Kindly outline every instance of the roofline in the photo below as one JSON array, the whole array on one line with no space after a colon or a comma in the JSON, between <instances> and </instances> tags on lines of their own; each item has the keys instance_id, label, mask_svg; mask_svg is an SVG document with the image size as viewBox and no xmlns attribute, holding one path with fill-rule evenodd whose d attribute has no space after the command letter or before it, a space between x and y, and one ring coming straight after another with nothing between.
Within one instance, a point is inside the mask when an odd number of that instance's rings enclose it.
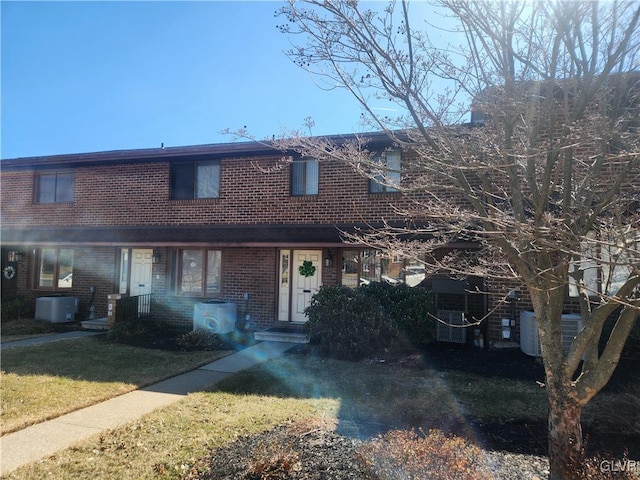
<instances>
[{"instance_id":1,"label":"roofline","mask_svg":"<svg viewBox=\"0 0 640 480\"><path fill-rule=\"evenodd\" d=\"M79 153L5 159L0 160L1 169L25 169L42 167L67 166L78 166L92 164L134 163L158 160L185 159L195 159L203 156L220 158L232 156L258 156L282 154L283 150L276 146L277 140L233 142L186 146L120 150ZM366 137L378 142L385 141L392 142L385 132L369 132L358 134L337 134L317 137L339 144L358 138Z\"/></svg>"}]
</instances>

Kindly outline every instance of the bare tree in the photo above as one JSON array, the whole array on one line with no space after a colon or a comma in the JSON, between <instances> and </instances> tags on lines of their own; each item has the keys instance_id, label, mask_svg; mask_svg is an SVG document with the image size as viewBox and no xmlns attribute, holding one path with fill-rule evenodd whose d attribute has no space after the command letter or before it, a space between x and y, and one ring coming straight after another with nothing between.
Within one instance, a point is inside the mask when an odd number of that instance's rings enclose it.
<instances>
[{"instance_id":1,"label":"bare tree","mask_svg":"<svg viewBox=\"0 0 640 480\"><path fill-rule=\"evenodd\" d=\"M475 254L418 257L433 269L520 281L530 295L539 329L549 406L548 439L552 479L571 478L572 464L580 458L582 445L580 416L585 405L606 385L616 367L627 338L640 312L640 153L640 63L640 4L633 2L501 2L442 0L435 5L457 26L462 45L438 44L432 39L436 28L424 24L414 29L408 3L391 3L375 11L360 6L357 1L292 1L279 12L287 22L279 28L298 42L288 53L292 60L331 87L346 88L359 100L373 129L386 132L393 143L411 153L402 161L402 176L381 164L367 148L366 137L345 143L293 134L280 145L314 157L348 162L364 175L397 190L413 201L397 213L407 219L408 230L431 236L428 242L405 242L398 240L407 230L389 227L361 235L358 241L410 255L445 247L460 238L475 239L481 247ZM577 295L584 325L567 352L563 352L561 317L568 289ZM381 116L376 107L383 99L402 110L396 117ZM471 103L478 126L462 125L462 113ZM606 319L616 322L602 349L598 349Z\"/></svg>"}]
</instances>

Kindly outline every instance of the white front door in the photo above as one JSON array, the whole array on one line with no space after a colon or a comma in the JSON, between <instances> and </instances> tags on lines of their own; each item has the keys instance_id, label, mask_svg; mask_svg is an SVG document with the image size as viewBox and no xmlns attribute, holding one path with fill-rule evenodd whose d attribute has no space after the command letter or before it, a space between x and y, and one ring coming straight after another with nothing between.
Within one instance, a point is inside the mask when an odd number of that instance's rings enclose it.
<instances>
[{"instance_id":1,"label":"white front door","mask_svg":"<svg viewBox=\"0 0 640 480\"><path fill-rule=\"evenodd\" d=\"M131 255L131 263L130 296L137 296L151 294L152 284L152 268L153 262L152 258L153 254L153 249L133 249ZM138 304L142 311L138 313L148 313L148 302L142 303Z\"/></svg>"},{"instance_id":2,"label":"white front door","mask_svg":"<svg viewBox=\"0 0 640 480\"><path fill-rule=\"evenodd\" d=\"M322 273L322 250L280 250L279 275L278 320L302 323L308 321L304 311L309 305L314 294L318 292L321 285Z\"/></svg>"},{"instance_id":3,"label":"white front door","mask_svg":"<svg viewBox=\"0 0 640 480\"><path fill-rule=\"evenodd\" d=\"M293 250L292 284L291 291L292 296L291 307L291 322L306 322L307 318L304 311L309 305L314 294L318 292L321 284L322 272L322 251L308 250Z\"/></svg>"}]
</instances>

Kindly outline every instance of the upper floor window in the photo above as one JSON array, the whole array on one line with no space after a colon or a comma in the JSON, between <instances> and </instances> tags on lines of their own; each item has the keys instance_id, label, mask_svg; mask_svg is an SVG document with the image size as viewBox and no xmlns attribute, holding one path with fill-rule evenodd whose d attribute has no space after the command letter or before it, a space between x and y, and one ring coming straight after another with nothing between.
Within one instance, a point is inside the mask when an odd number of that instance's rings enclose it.
<instances>
[{"instance_id":1,"label":"upper floor window","mask_svg":"<svg viewBox=\"0 0 640 480\"><path fill-rule=\"evenodd\" d=\"M318 195L319 171L319 165L317 160L313 159L300 159L298 160L294 160L291 165L291 196Z\"/></svg>"},{"instance_id":2,"label":"upper floor window","mask_svg":"<svg viewBox=\"0 0 640 480\"><path fill-rule=\"evenodd\" d=\"M371 193L397 192L400 185L401 175L401 154L400 150L387 150L374 157L374 162L378 165L378 169L373 169L374 176L370 181L369 188Z\"/></svg>"},{"instance_id":3,"label":"upper floor window","mask_svg":"<svg viewBox=\"0 0 640 480\"><path fill-rule=\"evenodd\" d=\"M175 200L179 200L205 198L215 198L219 197L220 185L220 162L217 160L204 161L173 164L171 170L171 198Z\"/></svg>"},{"instance_id":4,"label":"upper floor window","mask_svg":"<svg viewBox=\"0 0 640 480\"><path fill-rule=\"evenodd\" d=\"M36 177L36 190L35 197L37 203L64 203L73 202L74 196L75 174L72 172L64 172L39 172Z\"/></svg>"},{"instance_id":5,"label":"upper floor window","mask_svg":"<svg viewBox=\"0 0 640 480\"><path fill-rule=\"evenodd\" d=\"M185 249L179 252L178 259L178 270L179 274L178 283L178 291L183 294L189 295L204 296L221 293L221 250L197 249Z\"/></svg>"},{"instance_id":6,"label":"upper floor window","mask_svg":"<svg viewBox=\"0 0 640 480\"><path fill-rule=\"evenodd\" d=\"M74 253L73 249L57 248L42 248L36 250L35 263L35 287L39 289L55 290L62 289L69 289L72 287L73 277Z\"/></svg>"}]
</instances>

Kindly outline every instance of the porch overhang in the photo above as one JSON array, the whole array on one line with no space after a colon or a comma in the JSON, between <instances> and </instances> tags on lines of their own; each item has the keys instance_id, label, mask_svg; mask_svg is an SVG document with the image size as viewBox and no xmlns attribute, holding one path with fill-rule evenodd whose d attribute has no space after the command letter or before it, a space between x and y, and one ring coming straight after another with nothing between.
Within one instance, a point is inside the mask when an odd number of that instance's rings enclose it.
<instances>
[{"instance_id":1,"label":"porch overhang","mask_svg":"<svg viewBox=\"0 0 640 480\"><path fill-rule=\"evenodd\" d=\"M287 247L298 246L322 248L342 247L348 244L343 237L343 233L355 233L370 229L376 226L357 224L317 225L258 224L258 225L156 226L81 227L76 226L64 227L2 227L0 244L24 247L33 246L96 246L163 247L193 246L214 247ZM478 246L473 242L455 242L450 248L473 248ZM412 238L418 239L419 235Z\"/></svg>"}]
</instances>

